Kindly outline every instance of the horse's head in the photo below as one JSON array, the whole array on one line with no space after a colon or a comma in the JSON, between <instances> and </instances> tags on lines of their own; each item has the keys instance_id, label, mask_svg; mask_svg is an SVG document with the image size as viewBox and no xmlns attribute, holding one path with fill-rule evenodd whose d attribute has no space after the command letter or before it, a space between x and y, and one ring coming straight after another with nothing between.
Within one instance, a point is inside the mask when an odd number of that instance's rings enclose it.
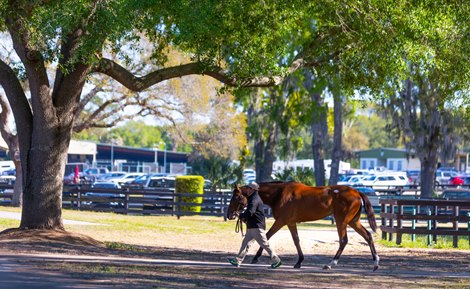
<instances>
[{"instance_id":1,"label":"horse's head","mask_svg":"<svg viewBox=\"0 0 470 289\"><path fill-rule=\"evenodd\" d=\"M240 186L236 185L233 191L233 193L227 212L227 217L230 221L231 220L238 216L240 212L247 204L246 192L245 194L243 191L243 187L238 187Z\"/></svg>"}]
</instances>

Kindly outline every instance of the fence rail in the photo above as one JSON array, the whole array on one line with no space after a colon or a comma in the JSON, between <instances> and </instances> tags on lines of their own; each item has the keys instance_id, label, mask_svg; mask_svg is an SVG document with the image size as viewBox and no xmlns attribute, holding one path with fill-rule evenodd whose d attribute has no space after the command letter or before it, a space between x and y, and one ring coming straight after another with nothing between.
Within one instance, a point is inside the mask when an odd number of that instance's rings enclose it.
<instances>
[{"instance_id":1,"label":"fence rail","mask_svg":"<svg viewBox=\"0 0 470 289\"><path fill-rule=\"evenodd\" d=\"M112 189L92 188L88 186L64 186L64 190L62 198L62 204L63 208L81 210L113 212L125 214L164 215L180 216L197 215L218 216L226 218L226 209L230 201L231 194L224 192L213 193L208 191L201 195L185 193L175 193L173 189L154 189L150 190L136 189ZM0 205L10 205L13 193L13 186L7 185L0 185ZM202 198L202 203L192 202L186 202L182 200L183 197ZM196 212L184 210L189 207L201 207L200 211Z\"/></svg>"},{"instance_id":2,"label":"fence rail","mask_svg":"<svg viewBox=\"0 0 470 289\"><path fill-rule=\"evenodd\" d=\"M396 244L401 244L403 234L411 234L414 241L415 234L428 235L428 244L437 241L437 236L453 236L453 246L458 248L458 236L468 236L470 243L470 201L456 200L416 199L380 199L381 210L380 214L381 222L382 239L393 240L393 234L396 234ZM424 221L424 226L417 226L417 223Z\"/></svg>"},{"instance_id":3,"label":"fence rail","mask_svg":"<svg viewBox=\"0 0 470 289\"><path fill-rule=\"evenodd\" d=\"M163 215L170 215L178 217L192 215L197 215L220 216L226 218L226 209L229 203L231 196L227 194L206 192L202 195L191 194L187 193L175 193L173 189L154 189L150 190L136 189L101 189L73 187L63 193L63 207L73 209L99 211L109 211L126 214ZM183 201L184 197L198 198L203 201L199 204L195 198L193 203L192 201ZM187 208L200 207L200 211L192 211Z\"/></svg>"}]
</instances>

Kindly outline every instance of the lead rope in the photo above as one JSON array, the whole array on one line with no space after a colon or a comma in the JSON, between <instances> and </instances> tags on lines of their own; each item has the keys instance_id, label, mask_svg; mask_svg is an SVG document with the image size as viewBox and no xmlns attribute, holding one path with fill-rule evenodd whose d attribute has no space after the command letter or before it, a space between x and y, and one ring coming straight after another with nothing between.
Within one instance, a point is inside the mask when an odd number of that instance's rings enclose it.
<instances>
[{"instance_id":1,"label":"lead rope","mask_svg":"<svg viewBox=\"0 0 470 289\"><path fill-rule=\"evenodd\" d=\"M242 237L244 236L243 229L243 222L241 218L239 216L236 223L235 231L236 233L241 232Z\"/></svg>"}]
</instances>

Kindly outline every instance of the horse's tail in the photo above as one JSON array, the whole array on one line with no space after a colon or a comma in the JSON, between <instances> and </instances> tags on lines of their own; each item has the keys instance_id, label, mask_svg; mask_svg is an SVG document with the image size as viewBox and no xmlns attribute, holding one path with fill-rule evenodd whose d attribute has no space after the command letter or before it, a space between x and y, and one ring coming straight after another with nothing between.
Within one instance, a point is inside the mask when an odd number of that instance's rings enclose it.
<instances>
[{"instance_id":1,"label":"horse's tail","mask_svg":"<svg viewBox=\"0 0 470 289\"><path fill-rule=\"evenodd\" d=\"M357 192L359 193L364 204L364 207L368 220L370 226L373 231L376 232L377 228L376 219L375 220L374 210L368 196L361 192Z\"/></svg>"}]
</instances>

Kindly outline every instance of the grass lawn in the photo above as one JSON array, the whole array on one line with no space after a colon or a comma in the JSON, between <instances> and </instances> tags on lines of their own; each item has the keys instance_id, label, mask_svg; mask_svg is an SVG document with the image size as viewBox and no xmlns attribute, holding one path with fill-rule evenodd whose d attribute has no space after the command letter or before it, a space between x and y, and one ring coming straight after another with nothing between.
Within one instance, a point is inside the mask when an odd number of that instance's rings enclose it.
<instances>
[{"instance_id":1,"label":"grass lawn","mask_svg":"<svg viewBox=\"0 0 470 289\"><path fill-rule=\"evenodd\" d=\"M240 233L235 233L235 221L226 221L221 217L197 216L188 216L178 219L174 216L152 216L126 215L110 213L82 211L63 209L63 219L92 223L87 225L75 225L65 224L66 230L86 235L100 241L105 242L110 246L117 246L112 243L120 243L132 245L172 247L179 247L199 249L207 248L208 244L215 250L236 250L239 246L242 238ZM377 240L380 244L390 247L429 248L452 248L452 239L439 236L437 244L428 247L425 236L418 237L416 242L412 242L410 235L403 235L403 242L399 247L393 242L382 240ZM318 221L298 224L298 230L335 230L336 226L329 220L320 220ZM0 218L0 230L19 226L19 220L7 219ZM459 249L470 249L468 237L459 237ZM0 207L0 211L13 212L20 212L20 208ZM274 221L272 218L267 218L267 226L270 227ZM211 239L219 241L210 244ZM176 244L174 240L181 240ZM281 230L287 230L286 226Z\"/></svg>"}]
</instances>

